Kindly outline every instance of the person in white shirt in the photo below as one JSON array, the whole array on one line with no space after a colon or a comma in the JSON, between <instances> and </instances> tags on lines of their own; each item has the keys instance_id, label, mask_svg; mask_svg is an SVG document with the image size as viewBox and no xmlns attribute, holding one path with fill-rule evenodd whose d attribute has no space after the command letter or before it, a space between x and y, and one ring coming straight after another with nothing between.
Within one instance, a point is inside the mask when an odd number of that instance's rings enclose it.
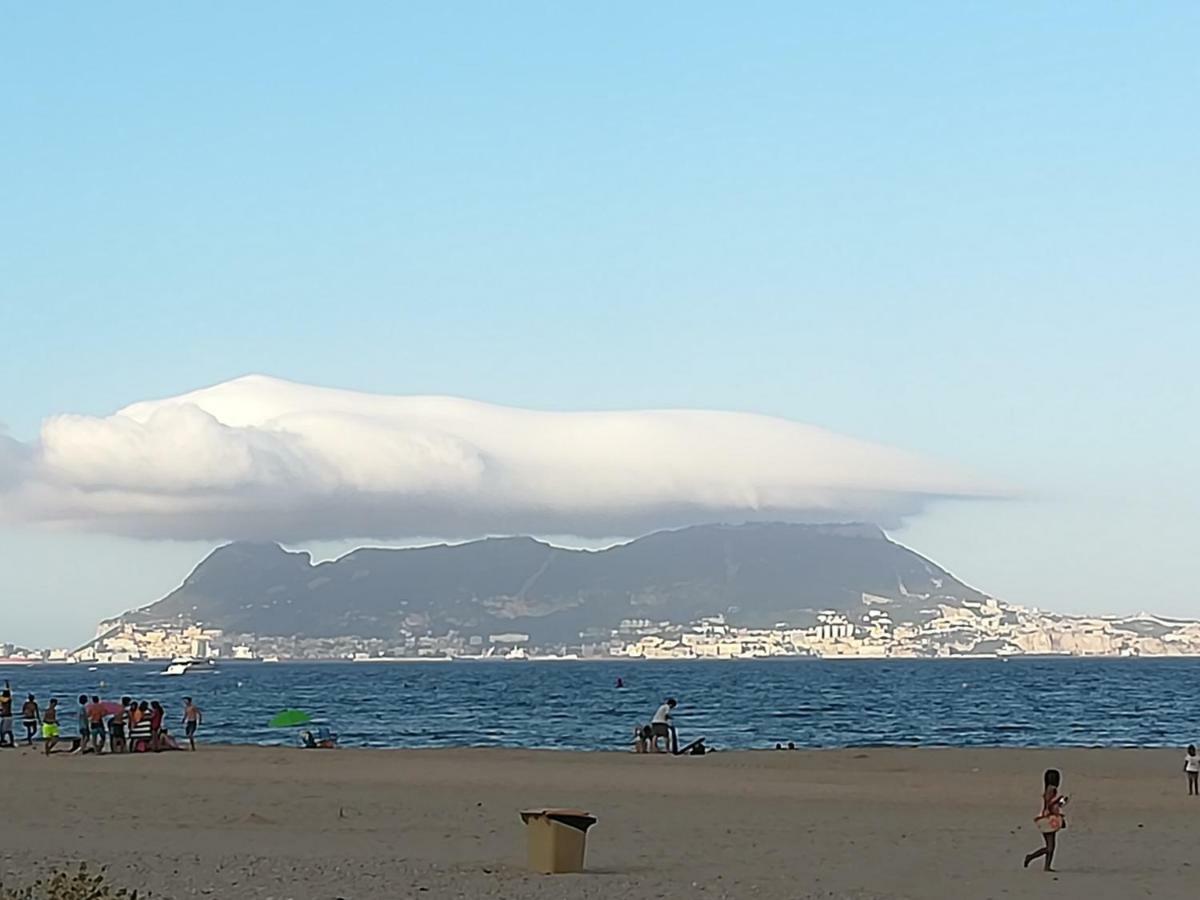
<instances>
[{"instance_id":1,"label":"person in white shirt","mask_svg":"<svg viewBox=\"0 0 1200 900\"><path fill-rule=\"evenodd\" d=\"M1187 754L1185 758L1184 769L1188 780L1189 796L1200 796L1200 756L1197 755L1197 750L1195 745L1189 745L1187 749Z\"/></svg>"},{"instance_id":2,"label":"person in white shirt","mask_svg":"<svg viewBox=\"0 0 1200 900\"><path fill-rule=\"evenodd\" d=\"M651 724L653 735L652 752L660 752L659 745L660 738L665 738L667 751L673 753L677 751L677 738L671 714L677 704L675 698L669 698L660 706L654 715Z\"/></svg>"}]
</instances>

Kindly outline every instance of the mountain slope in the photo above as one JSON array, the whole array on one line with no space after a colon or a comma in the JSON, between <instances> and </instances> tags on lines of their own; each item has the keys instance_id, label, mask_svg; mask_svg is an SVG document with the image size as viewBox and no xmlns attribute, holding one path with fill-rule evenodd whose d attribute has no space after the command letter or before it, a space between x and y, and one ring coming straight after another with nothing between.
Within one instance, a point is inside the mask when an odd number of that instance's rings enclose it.
<instances>
[{"instance_id":1,"label":"mountain slope","mask_svg":"<svg viewBox=\"0 0 1200 900\"><path fill-rule=\"evenodd\" d=\"M451 630L474 634L517 630L543 641L575 642L583 630L609 630L628 618L681 622L720 613L739 625L809 624L818 610L862 611L864 594L891 599L890 612L897 621L918 619L935 601L952 605L985 597L918 554L891 541L875 526L753 524L737 526L710 525L657 533L602 551L565 550L530 538L494 538L463 544L401 549L359 549L339 559L313 565L308 552L289 552L273 544L234 543L214 550L170 595L129 617L144 622L195 622L232 632L265 635L393 637L405 631L438 634Z\"/></svg>"}]
</instances>

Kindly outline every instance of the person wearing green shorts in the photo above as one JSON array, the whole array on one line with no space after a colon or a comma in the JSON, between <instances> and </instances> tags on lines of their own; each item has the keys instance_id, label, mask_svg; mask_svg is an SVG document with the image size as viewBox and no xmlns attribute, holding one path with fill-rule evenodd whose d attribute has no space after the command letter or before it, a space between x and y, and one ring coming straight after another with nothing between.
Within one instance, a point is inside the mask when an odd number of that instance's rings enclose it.
<instances>
[{"instance_id":1,"label":"person wearing green shorts","mask_svg":"<svg viewBox=\"0 0 1200 900\"><path fill-rule=\"evenodd\" d=\"M59 742L60 730L57 719L58 711L56 698L51 698L42 718L42 735L47 756L51 754L53 747Z\"/></svg>"}]
</instances>

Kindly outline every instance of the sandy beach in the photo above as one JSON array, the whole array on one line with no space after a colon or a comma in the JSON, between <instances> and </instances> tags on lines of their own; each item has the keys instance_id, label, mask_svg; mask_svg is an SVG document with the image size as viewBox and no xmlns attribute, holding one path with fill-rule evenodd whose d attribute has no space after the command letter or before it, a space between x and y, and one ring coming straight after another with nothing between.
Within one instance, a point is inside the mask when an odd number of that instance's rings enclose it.
<instances>
[{"instance_id":1,"label":"sandy beach","mask_svg":"<svg viewBox=\"0 0 1200 900\"><path fill-rule=\"evenodd\" d=\"M4 802L0 828L0 872L6 885L30 881L49 866L109 865L111 882L162 897L311 898L445 897L816 898L1184 897L1194 893L1200 871L1200 799L1186 797L1181 751L870 750L727 753L690 757L486 750L310 752L262 748L204 747L200 752L131 757L44 757L27 750L0 752ZM538 805L582 806L600 817L590 839L587 874L541 877L523 871L524 837L517 810ZM1054 874L1021 869L1021 856L1042 843L1031 820L1039 804L1041 772L1050 765L1062 768L1072 803Z\"/></svg>"}]
</instances>

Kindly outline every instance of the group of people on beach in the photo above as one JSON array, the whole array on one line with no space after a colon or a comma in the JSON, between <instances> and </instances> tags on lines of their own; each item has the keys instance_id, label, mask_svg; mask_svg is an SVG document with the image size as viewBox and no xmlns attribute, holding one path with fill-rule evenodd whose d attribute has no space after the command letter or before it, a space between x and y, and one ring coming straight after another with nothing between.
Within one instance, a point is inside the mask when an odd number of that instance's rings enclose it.
<instances>
[{"instance_id":1,"label":"group of people on beach","mask_svg":"<svg viewBox=\"0 0 1200 900\"><path fill-rule=\"evenodd\" d=\"M634 731L634 750L638 753L655 753L666 752L678 754L677 736L672 718L672 714L677 705L676 699L672 697L665 700L657 709L650 723L637 726ZM660 742L665 742L665 749Z\"/></svg>"},{"instance_id":2,"label":"group of people on beach","mask_svg":"<svg viewBox=\"0 0 1200 900\"><path fill-rule=\"evenodd\" d=\"M99 696L82 694L78 698L76 735L72 740L72 753L83 754L160 752L185 749L165 725L166 712L160 701L139 701L127 696L118 701L103 701ZM62 711L57 698L51 698L43 711L34 694L29 694L21 707L21 720L25 733L25 744L31 747L40 731L45 755L50 755L63 739ZM0 695L0 748L17 746L13 728L13 691L7 679ZM183 702L182 724L188 745L193 752L196 748L195 735L204 718L200 709L189 696Z\"/></svg>"},{"instance_id":3,"label":"group of people on beach","mask_svg":"<svg viewBox=\"0 0 1200 900\"><path fill-rule=\"evenodd\" d=\"M669 696L660 704L649 723L635 726L633 736L633 748L636 753L666 753L676 756L686 755L701 756L713 751L708 747L705 738L698 738L680 748L673 714L678 704L675 698Z\"/></svg>"}]
</instances>

